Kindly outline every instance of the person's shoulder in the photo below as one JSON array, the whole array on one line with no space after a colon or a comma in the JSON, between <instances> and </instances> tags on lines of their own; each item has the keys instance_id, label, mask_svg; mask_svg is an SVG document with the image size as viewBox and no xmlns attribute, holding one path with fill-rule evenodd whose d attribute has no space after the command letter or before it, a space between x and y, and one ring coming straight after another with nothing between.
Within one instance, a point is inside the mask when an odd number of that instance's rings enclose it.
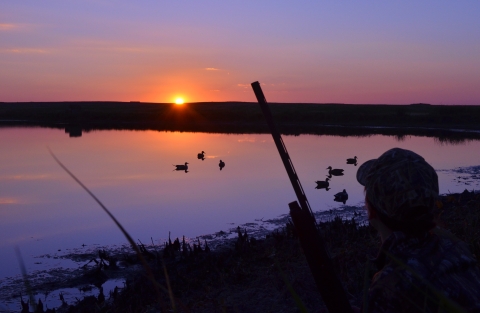
<instances>
[{"instance_id":1,"label":"person's shoulder","mask_svg":"<svg viewBox=\"0 0 480 313\"><path fill-rule=\"evenodd\" d=\"M369 290L369 304L376 309L371 312L386 312L395 307L409 310L409 303L418 303L425 302L426 295L430 294L428 298L429 306L437 307L442 300L433 295L443 295L467 308L477 307L480 302L480 271L477 261L465 242L461 241L450 233L441 229L437 229L428 236L420 240L404 238L397 246L390 246L390 250L385 251L387 261L381 269L375 275Z\"/></svg>"}]
</instances>

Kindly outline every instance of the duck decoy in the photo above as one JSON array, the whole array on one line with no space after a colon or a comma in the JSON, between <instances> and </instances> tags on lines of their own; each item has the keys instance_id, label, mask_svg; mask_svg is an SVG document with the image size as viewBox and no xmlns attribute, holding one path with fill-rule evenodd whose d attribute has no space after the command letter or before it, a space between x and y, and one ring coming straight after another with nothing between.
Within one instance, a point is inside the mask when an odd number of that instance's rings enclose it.
<instances>
[{"instance_id":1,"label":"duck decoy","mask_svg":"<svg viewBox=\"0 0 480 313\"><path fill-rule=\"evenodd\" d=\"M329 169L329 178L332 178L332 176L343 176L344 174L344 170L342 169L332 169L332 167L330 166L326 168Z\"/></svg>"},{"instance_id":2,"label":"duck decoy","mask_svg":"<svg viewBox=\"0 0 480 313\"><path fill-rule=\"evenodd\" d=\"M188 164L190 163L186 162L185 163L184 165L173 165L177 168L174 169L177 171L183 171L187 172L188 170Z\"/></svg>"},{"instance_id":3,"label":"duck decoy","mask_svg":"<svg viewBox=\"0 0 480 313\"><path fill-rule=\"evenodd\" d=\"M344 205L348 199L348 194L345 189L343 191L338 193L334 195L334 201L339 202L343 202Z\"/></svg>"},{"instance_id":4,"label":"duck decoy","mask_svg":"<svg viewBox=\"0 0 480 313\"><path fill-rule=\"evenodd\" d=\"M220 159L219 166L220 170L221 170L225 167L225 163L221 160Z\"/></svg>"},{"instance_id":5,"label":"duck decoy","mask_svg":"<svg viewBox=\"0 0 480 313\"><path fill-rule=\"evenodd\" d=\"M326 178L325 181L316 181L314 182L318 185L314 188L317 189L326 189L327 191L331 188L327 188L329 187L329 178Z\"/></svg>"},{"instance_id":6,"label":"duck decoy","mask_svg":"<svg viewBox=\"0 0 480 313\"><path fill-rule=\"evenodd\" d=\"M346 164L354 164L356 167L357 163L357 158L356 156L353 158L347 158L347 159L346 162L347 160Z\"/></svg>"},{"instance_id":7,"label":"duck decoy","mask_svg":"<svg viewBox=\"0 0 480 313\"><path fill-rule=\"evenodd\" d=\"M205 153L203 150L202 152L197 154L197 158L202 160L202 162L205 158Z\"/></svg>"}]
</instances>

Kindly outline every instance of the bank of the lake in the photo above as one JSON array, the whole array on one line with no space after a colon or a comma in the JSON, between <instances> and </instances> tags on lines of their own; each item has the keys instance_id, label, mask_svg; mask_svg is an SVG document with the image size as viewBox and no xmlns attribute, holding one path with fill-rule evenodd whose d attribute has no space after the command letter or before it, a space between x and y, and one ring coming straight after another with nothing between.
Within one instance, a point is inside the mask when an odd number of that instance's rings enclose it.
<instances>
[{"instance_id":1,"label":"bank of the lake","mask_svg":"<svg viewBox=\"0 0 480 313\"><path fill-rule=\"evenodd\" d=\"M0 103L0 126L22 125L61 128L74 132L115 129L153 130L230 133L267 133L268 129L258 104L253 102L227 102L191 103L180 105L161 103L115 102L21 102L17 103ZM422 135L438 137L459 137L476 139L480 138L480 106L412 104L408 105L376 105L284 103L270 103L272 114L282 133L287 134L333 134L351 136L358 136L372 134L380 134L401 136L406 135Z\"/></svg>"},{"instance_id":2,"label":"bank of the lake","mask_svg":"<svg viewBox=\"0 0 480 313\"><path fill-rule=\"evenodd\" d=\"M324 306L311 275L294 230L290 227L284 227L262 239L252 240L241 236L231 245L227 245L211 252L200 251L183 254L179 252L170 253L151 247L144 251L144 256L150 259L150 263L155 273L155 279L166 289L161 290L161 300L157 296L143 270L130 274L127 286L117 293L106 294L106 299L90 296L74 304L66 304L56 312L157 312L173 310L173 304L178 312L299 312L298 305L295 301L292 291L298 296L308 312L319 312ZM353 220L336 218L329 222L320 223L319 230L325 239L339 277L347 291L350 302L354 305L360 306L367 286L376 270L369 260L375 256L380 243L378 236L371 227L359 224ZM480 213L480 194L466 191L460 194L443 195L437 205L437 225L448 230L467 243L476 255L480 255L479 233ZM118 270L99 267L88 272L88 280L102 279ZM130 260L133 264L138 262L135 256L131 255ZM174 302L168 292L169 287L173 295Z\"/></svg>"}]
</instances>

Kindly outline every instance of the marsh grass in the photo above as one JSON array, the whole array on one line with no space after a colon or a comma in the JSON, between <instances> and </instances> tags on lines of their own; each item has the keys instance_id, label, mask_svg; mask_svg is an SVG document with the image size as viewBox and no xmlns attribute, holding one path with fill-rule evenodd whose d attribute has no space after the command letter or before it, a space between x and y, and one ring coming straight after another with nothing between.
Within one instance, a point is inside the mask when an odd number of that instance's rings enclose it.
<instances>
[{"instance_id":1,"label":"marsh grass","mask_svg":"<svg viewBox=\"0 0 480 313\"><path fill-rule=\"evenodd\" d=\"M177 258L166 259L166 266L171 276L171 288L176 298L180 299L193 312L317 312L324 308L295 233L287 226L274 232L264 239L257 240L241 249L235 249L233 244L211 254L202 254L192 258ZM367 304L365 300L372 276L377 270L370 261L377 253L380 241L376 233L371 227L358 224L354 219L346 220L336 217L330 221L319 224L319 228L326 241L337 272L348 293L352 305L359 307ZM477 231L473 216L479 216L478 195L473 196L451 195L442 197L443 213L439 215L439 222L446 217L450 219L455 215L453 231L461 229L462 240L469 242L475 241ZM139 294L132 292L116 305L117 309L136 298ZM456 305L439 296L444 306L453 312L462 312ZM146 312L148 305L134 309L118 312ZM142 280L137 280L138 287L143 285ZM471 219L470 223L464 224L467 217ZM425 290L425 294L431 294L431 290ZM469 229L465 231L465 224Z\"/></svg>"},{"instance_id":2,"label":"marsh grass","mask_svg":"<svg viewBox=\"0 0 480 313\"><path fill-rule=\"evenodd\" d=\"M458 238L468 244L473 254L480 258L480 193L469 192L466 190L460 194L451 194L443 197L442 201L437 213L438 219L437 223L443 228L450 230Z\"/></svg>"}]
</instances>

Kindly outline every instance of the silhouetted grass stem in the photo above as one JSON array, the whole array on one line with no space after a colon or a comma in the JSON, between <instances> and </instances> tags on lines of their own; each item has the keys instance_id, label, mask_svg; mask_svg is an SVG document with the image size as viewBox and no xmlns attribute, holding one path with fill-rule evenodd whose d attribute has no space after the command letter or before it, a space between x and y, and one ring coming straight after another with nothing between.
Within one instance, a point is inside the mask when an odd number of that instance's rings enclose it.
<instances>
[{"instance_id":1,"label":"silhouetted grass stem","mask_svg":"<svg viewBox=\"0 0 480 313\"><path fill-rule=\"evenodd\" d=\"M147 276L151 281L157 294L160 304L163 308L163 303L161 299L161 295L159 287L170 294L172 292L164 287L159 285L155 280L153 272L143 256L140 250L133 239L120 223L114 216L96 196L63 164L54 154L49 147L47 147L48 151L60 167L84 189L100 206L108 215L115 223L118 228L119 228L126 238L136 253L142 264L147 274Z\"/></svg>"}]
</instances>

